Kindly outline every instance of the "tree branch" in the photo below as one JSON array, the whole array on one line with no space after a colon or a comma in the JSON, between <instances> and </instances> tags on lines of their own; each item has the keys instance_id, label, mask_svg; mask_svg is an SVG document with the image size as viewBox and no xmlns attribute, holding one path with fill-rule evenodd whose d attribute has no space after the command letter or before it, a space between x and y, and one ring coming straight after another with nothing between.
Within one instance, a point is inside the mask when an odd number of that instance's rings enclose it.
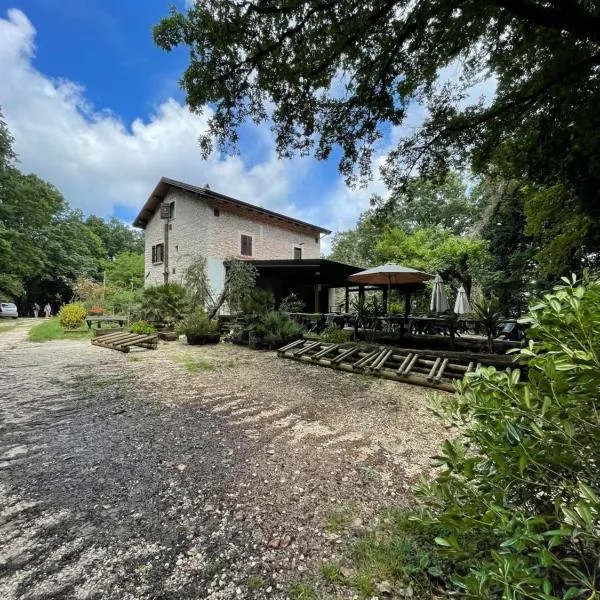
<instances>
[{"instance_id":1,"label":"tree branch","mask_svg":"<svg viewBox=\"0 0 600 600\"><path fill-rule=\"evenodd\" d=\"M503 9L515 16L537 25L560 32L567 32L572 36L578 39L591 42L600 45L600 17L590 12L584 11L579 3L571 3L571 6L560 9L555 6L551 7L543 5L537 2L528 0L489 0L491 4Z\"/></svg>"}]
</instances>

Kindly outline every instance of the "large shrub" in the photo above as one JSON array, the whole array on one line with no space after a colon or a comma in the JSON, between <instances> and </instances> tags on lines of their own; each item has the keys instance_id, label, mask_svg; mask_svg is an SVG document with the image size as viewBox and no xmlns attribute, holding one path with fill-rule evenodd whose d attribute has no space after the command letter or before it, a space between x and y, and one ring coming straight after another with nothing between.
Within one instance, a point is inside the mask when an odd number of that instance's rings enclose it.
<instances>
[{"instance_id":1,"label":"large shrub","mask_svg":"<svg viewBox=\"0 0 600 600\"><path fill-rule=\"evenodd\" d=\"M78 329L83 324L87 313L87 311L84 305L80 303L70 303L62 306L59 311L59 324L65 329L71 329L69 330Z\"/></svg>"},{"instance_id":2,"label":"large shrub","mask_svg":"<svg viewBox=\"0 0 600 600\"><path fill-rule=\"evenodd\" d=\"M177 324L176 329L177 333L186 335L188 343L195 344L197 343L201 344L213 341L218 341L220 332L218 320L212 319L208 317L203 309L199 309L187 315Z\"/></svg>"},{"instance_id":3,"label":"large shrub","mask_svg":"<svg viewBox=\"0 0 600 600\"><path fill-rule=\"evenodd\" d=\"M189 305L189 301L184 287L176 283L168 283L166 284L145 288L142 294L139 307L137 311L141 319L154 323L161 323L170 326L182 319L187 310Z\"/></svg>"},{"instance_id":4,"label":"large shrub","mask_svg":"<svg viewBox=\"0 0 600 600\"><path fill-rule=\"evenodd\" d=\"M445 442L437 464L443 468L432 482L424 481L415 489L424 506L420 519L448 532L436 538L437 545L447 554L451 571L450 584L462 597L549 600L600 597L600 361L600 281L585 279L580 283L566 281L531 308L526 320L531 326L529 347L521 350L519 359L528 369L528 381L521 380L518 370L497 373L493 368L481 369L464 381L455 397L440 404L440 409L460 429L459 439Z\"/></svg>"}]
</instances>

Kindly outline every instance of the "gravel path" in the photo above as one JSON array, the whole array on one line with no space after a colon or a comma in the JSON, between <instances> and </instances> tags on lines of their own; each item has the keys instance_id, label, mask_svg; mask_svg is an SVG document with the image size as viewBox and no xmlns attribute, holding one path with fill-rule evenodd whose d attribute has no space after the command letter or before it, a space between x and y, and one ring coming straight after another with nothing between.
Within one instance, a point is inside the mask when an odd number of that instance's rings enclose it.
<instances>
[{"instance_id":1,"label":"gravel path","mask_svg":"<svg viewBox=\"0 0 600 600\"><path fill-rule=\"evenodd\" d=\"M340 552L340 540L325 527L333 511L351 510L357 524L371 517L379 505L408 505L411 500L408 488L424 470L447 432L427 410L425 389L323 369L234 346L190 347L178 342L161 343L157 351L135 351L127 355L89 345L89 341L58 341L35 345L25 340L32 321L23 320L16 329L0 332L0 599L174 599L287 598L290 582L301 580L323 561L335 559Z\"/></svg>"}]
</instances>

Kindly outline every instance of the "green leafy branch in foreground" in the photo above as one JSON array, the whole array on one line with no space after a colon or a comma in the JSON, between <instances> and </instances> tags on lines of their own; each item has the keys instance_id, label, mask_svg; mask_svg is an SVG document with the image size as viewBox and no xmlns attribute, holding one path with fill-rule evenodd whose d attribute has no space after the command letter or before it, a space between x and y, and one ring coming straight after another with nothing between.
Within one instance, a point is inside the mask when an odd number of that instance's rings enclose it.
<instances>
[{"instance_id":1,"label":"green leafy branch in foreground","mask_svg":"<svg viewBox=\"0 0 600 600\"><path fill-rule=\"evenodd\" d=\"M521 382L520 371L498 372L491 368L480 370L460 384L457 395L438 403L438 410L462 431L457 441L446 441L436 464L443 468L433 481L422 481L415 490L423 506L417 520L448 531L447 535L434 539L453 566L448 586L467 597L550 600L577 598L600 598L599 558L600 554L600 425L598 416L600 381L600 282L585 276L582 282L565 280L531 309L525 320L530 324L531 343L517 359L528 367L529 381Z\"/></svg>"}]
</instances>

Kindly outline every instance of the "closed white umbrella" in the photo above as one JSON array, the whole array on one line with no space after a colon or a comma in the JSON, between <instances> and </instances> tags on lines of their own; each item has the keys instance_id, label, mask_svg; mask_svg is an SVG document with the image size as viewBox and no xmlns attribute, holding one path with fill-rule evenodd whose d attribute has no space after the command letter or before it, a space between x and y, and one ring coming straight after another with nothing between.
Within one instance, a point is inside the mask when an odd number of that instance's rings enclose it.
<instances>
[{"instance_id":1,"label":"closed white umbrella","mask_svg":"<svg viewBox=\"0 0 600 600\"><path fill-rule=\"evenodd\" d=\"M449 306L446 294L443 285L443 281L440 275L436 274L434 281L433 290L431 298L430 307L431 312L435 312L439 313L448 310Z\"/></svg>"},{"instance_id":2,"label":"closed white umbrella","mask_svg":"<svg viewBox=\"0 0 600 600\"><path fill-rule=\"evenodd\" d=\"M461 286L458 291L454 307L454 312L458 315L466 314L471 312L471 308L469 302L466 292L463 286Z\"/></svg>"}]
</instances>

